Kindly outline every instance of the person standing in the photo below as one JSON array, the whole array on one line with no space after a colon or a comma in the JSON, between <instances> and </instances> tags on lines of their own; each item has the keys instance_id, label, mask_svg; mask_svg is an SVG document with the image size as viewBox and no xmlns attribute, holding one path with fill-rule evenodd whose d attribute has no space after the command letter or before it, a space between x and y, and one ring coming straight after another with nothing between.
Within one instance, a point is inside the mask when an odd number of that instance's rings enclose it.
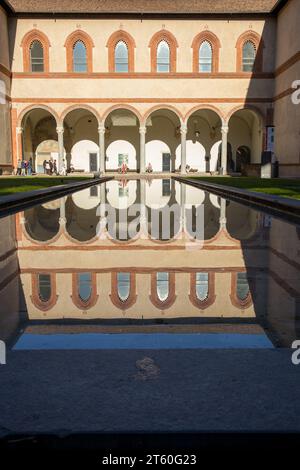
<instances>
[{"instance_id":1,"label":"person standing","mask_svg":"<svg viewBox=\"0 0 300 470\"><path fill-rule=\"evenodd\" d=\"M22 170L22 162L19 158L17 164L17 175L21 176Z\"/></svg>"},{"instance_id":2,"label":"person standing","mask_svg":"<svg viewBox=\"0 0 300 470\"><path fill-rule=\"evenodd\" d=\"M25 160L22 160L21 165L21 176L26 176L26 169Z\"/></svg>"},{"instance_id":3,"label":"person standing","mask_svg":"<svg viewBox=\"0 0 300 470\"><path fill-rule=\"evenodd\" d=\"M51 160L49 161L50 175L54 174L53 173L53 161Z\"/></svg>"},{"instance_id":4,"label":"person standing","mask_svg":"<svg viewBox=\"0 0 300 470\"><path fill-rule=\"evenodd\" d=\"M53 173L57 176L58 176L58 172L56 159L55 161L54 159L53 166Z\"/></svg>"},{"instance_id":5,"label":"person standing","mask_svg":"<svg viewBox=\"0 0 300 470\"><path fill-rule=\"evenodd\" d=\"M47 174L46 165L47 167L47 162L46 158L43 162L43 166L44 174Z\"/></svg>"},{"instance_id":6,"label":"person standing","mask_svg":"<svg viewBox=\"0 0 300 470\"><path fill-rule=\"evenodd\" d=\"M32 174L32 159L31 157L27 163L27 173L30 177Z\"/></svg>"}]
</instances>

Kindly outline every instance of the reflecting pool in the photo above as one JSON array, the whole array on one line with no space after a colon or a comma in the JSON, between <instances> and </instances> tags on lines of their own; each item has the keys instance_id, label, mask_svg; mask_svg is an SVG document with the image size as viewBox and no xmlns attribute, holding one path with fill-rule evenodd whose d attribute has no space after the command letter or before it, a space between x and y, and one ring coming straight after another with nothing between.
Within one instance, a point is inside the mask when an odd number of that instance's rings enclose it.
<instances>
[{"instance_id":1,"label":"reflecting pool","mask_svg":"<svg viewBox=\"0 0 300 470\"><path fill-rule=\"evenodd\" d=\"M262 394L272 393L274 384L288 379L293 388L299 386L299 372L291 361L291 344L300 337L299 321L300 307L300 227L173 180L163 179L142 179L138 180L114 180L32 208L0 220L0 338L7 346L7 364L0 367L0 375L6 384L6 395L0 400L6 407L4 422L14 422L13 430L33 431L57 428L58 422L72 431L79 429L92 430L110 429L110 411L96 423L89 421L83 425L69 417L67 400L78 400L72 394L87 386L90 405L100 403L91 383L101 376L101 384L97 393L108 393L117 401L127 379L131 384L126 391L126 405L140 378L152 382L154 375L139 365L145 358L153 362L160 371L155 380L163 380L163 366L169 381L161 385L166 394L175 393L177 385L169 375L181 377L191 366L195 382L189 385L190 373L186 379L184 394L186 401L195 405L195 396L189 397L190 391L198 388L199 395L205 401L203 382L211 381L215 399L226 399L229 382L236 397L245 392L247 376L251 377L251 387L259 387L268 379ZM263 429L263 422L269 430L268 420L250 422L239 416L230 428L226 413L218 422L210 403L209 414L204 423L187 419L187 429ZM115 429L146 429L149 423L156 430L185 429L185 422L181 420L176 428L171 426L172 419L151 421L142 416L134 425L128 418L115 422ZM43 390L44 405L38 413L42 418L34 421L20 397L25 394L34 409L35 388ZM286 423L280 415L274 425L277 430L298 424L300 411L292 409L293 420L285 411ZM12 395L17 394L14 419L8 410L13 406ZM250 413L256 393L252 390L254 394L245 413ZM217 390L216 385L224 380L227 385ZM53 394L58 384L61 390L54 399ZM149 392L144 389L141 396L146 400ZM228 402L227 412L231 413L233 404ZM57 409L65 409L64 419ZM29 384L29 377L34 378L33 388ZM273 355L282 350L285 357ZM204 362L210 370L202 370ZM273 412L278 412L275 402Z\"/></svg>"}]
</instances>

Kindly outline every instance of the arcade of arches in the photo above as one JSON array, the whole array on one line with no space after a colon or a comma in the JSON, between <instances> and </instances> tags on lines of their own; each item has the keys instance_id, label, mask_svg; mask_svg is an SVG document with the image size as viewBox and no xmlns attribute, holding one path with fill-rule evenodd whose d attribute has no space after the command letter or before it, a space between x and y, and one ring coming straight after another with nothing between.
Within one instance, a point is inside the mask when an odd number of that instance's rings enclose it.
<instances>
[{"instance_id":1,"label":"arcade of arches","mask_svg":"<svg viewBox=\"0 0 300 470\"><path fill-rule=\"evenodd\" d=\"M30 109L20 118L18 158L32 159L34 170L38 173L43 172L43 161L50 159L56 160L59 171L63 165L69 170L91 173L101 173L117 171L125 161L130 172L145 173L151 165L153 173L195 172L200 173L231 173L254 174L259 165L264 143L264 127L263 118L257 110L245 108L236 110L225 120L222 114L216 110L203 107L190 111L184 119L178 109L161 106L151 109L142 116L134 108L116 106L100 117L96 110L87 106L68 109L59 116L49 108L36 106Z\"/></svg>"}]
</instances>

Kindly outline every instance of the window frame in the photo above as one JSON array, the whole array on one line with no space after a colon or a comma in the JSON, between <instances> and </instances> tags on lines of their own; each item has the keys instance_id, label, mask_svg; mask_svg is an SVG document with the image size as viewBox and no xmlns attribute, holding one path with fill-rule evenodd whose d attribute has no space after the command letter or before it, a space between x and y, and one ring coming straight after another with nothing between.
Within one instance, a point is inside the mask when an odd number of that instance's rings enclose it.
<instances>
[{"instance_id":1,"label":"window frame","mask_svg":"<svg viewBox=\"0 0 300 470\"><path fill-rule=\"evenodd\" d=\"M172 73L176 73L177 59L177 53L178 43L174 35L170 32L166 30L161 30L153 35L149 43L148 47L150 48L151 68L151 73L156 74L161 74L166 75ZM170 56L170 67L169 72L157 72L157 52L158 46L161 41L167 42L169 46Z\"/></svg>"},{"instance_id":2,"label":"window frame","mask_svg":"<svg viewBox=\"0 0 300 470\"><path fill-rule=\"evenodd\" d=\"M219 73L219 60L221 44L219 39L213 32L205 30L197 35L193 40L191 47L193 51L193 73L196 73L200 75ZM212 53L212 67L211 72L199 72L199 54L201 43L207 42L211 45Z\"/></svg>"},{"instance_id":3,"label":"window frame","mask_svg":"<svg viewBox=\"0 0 300 470\"><path fill-rule=\"evenodd\" d=\"M126 75L126 73L133 73L135 65L135 50L136 44L134 38L130 34L123 30L118 30L111 35L108 40L106 45L108 52L108 67L109 73L117 74ZM126 44L128 53L128 72L116 72L115 67L115 50L116 46L119 42L123 42Z\"/></svg>"},{"instance_id":4,"label":"window frame","mask_svg":"<svg viewBox=\"0 0 300 470\"><path fill-rule=\"evenodd\" d=\"M93 72L93 50L94 44L92 38L88 34L81 30L76 30L68 36L66 40L64 45L66 50L66 64L68 73L78 75L82 75ZM87 72L75 72L74 69L73 56L74 46L79 40L85 45L87 58Z\"/></svg>"},{"instance_id":5,"label":"window frame","mask_svg":"<svg viewBox=\"0 0 300 470\"><path fill-rule=\"evenodd\" d=\"M22 40L21 45L22 50L23 48L23 70L25 73L38 74L42 74L49 73L49 50L51 46L50 42L47 36L42 32L36 29L34 29L25 34ZM43 47L44 59L44 68L43 72L32 72L31 67L30 47L34 41L39 41Z\"/></svg>"}]
</instances>

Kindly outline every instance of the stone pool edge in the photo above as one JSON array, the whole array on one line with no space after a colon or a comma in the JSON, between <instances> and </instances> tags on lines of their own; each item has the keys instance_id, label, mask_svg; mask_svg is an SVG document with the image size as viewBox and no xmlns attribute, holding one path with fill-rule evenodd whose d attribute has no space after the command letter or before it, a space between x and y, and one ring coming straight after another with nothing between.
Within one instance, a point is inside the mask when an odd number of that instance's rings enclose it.
<instances>
[{"instance_id":1,"label":"stone pool edge","mask_svg":"<svg viewBox=\"0 0 300 470\"><path fill-rule=\"evenodd\" d=\"M14 194L0 197L0 217L6 216L10 214L18 212L26 208L54 199L62 197L68 194L76 192L90 187L99 184L112 180L113 176L103 177L91 179L87 181L83 181L54 186L47 188L34 190L26 192L21 192Z\"/></svg>"},{"instance_id":2,"label":"stone pool edge","mask_svg":"<svg viewBox=\"0 0 300 470\"><path fill-rule=\"evenodd\" d=\"M263 209L275 215L279 215L287 219L293 218L296 222L300 223L300 201L273 195L246 190L238 188L230 187L218 184L201 181L179 176L172 176L172 179L195 187L203 190L207 190L222 197L230 199L239 203L250 205L259 210Z\"/></svg>"}]
</instances>

